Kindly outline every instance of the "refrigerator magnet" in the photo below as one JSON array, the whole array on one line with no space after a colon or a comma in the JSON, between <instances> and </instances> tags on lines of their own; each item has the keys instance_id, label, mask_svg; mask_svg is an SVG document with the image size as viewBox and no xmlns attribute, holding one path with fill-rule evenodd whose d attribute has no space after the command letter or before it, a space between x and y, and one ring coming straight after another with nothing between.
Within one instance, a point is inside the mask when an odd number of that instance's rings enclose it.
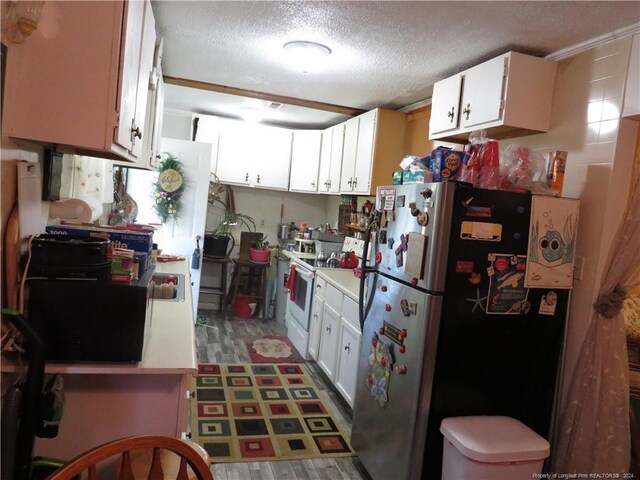
<instances>
[{"instance_id":1,"label":"refrigerator magnet","mask_svg":"<svg viewBox=\"0 0 640 480\"><path fill-rule=\"evenodd\" d=\"M404 207L405 203L405 195L401 195L396 198L397 206L400 207Z\"/></svg>"},{"instance_id":2,"label":"refrigerator magnet","mask_svg":"<svg viewBox=\"0 0 640 480\"><path fill-rule=\"evenodd\" d=\"M557 293L553 291L549 291L547 294L542 296L540 305L539 309L539 313L543 315L554 315L558 299Z\"/></svg>"}]
</instances>

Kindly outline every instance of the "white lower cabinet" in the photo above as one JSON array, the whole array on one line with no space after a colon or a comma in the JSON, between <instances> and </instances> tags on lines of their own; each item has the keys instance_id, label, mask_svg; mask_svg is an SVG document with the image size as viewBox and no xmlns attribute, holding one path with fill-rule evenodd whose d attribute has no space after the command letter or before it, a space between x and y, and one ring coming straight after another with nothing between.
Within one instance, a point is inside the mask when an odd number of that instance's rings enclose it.
<instances>
[{"instance_id":1,"label":"white lower cabinet","mask_svg":"<svg viewBox=\"0 0 640 480\"><path fill-rule=\"evenodd\" d=\"M361 332L345 317L343 311L343 315L340 327L338 354L338 363L336 371L335 386L350 406L353 406L356 388L358 361L360 350ZM350 302L355 303L350 299L345 298L345 303Z\"/></svg>"},{"instance_id":2,"label":"white lower cabinet","mask_svg":"<svg viewBox=\"0 0 640 480\"><path fill-rule=\"evenodd\" d=\"M318 364L333 383L335 381L336 363L339 332L341 320L340 314L333 309L329 304L325 303L323 312L321 334L319 347Z\"/></svg>"},{"instance_id":3,"label":"white lower cabinet","mask_svg":"<svg viewBox=\"0 0 640 480\"><path fill-rule=\"evenodd\" d=\"M350 406L353 406L357 377L357 365L360 351L361 335L359 327L358 304L332 285L327 283L323 298L321 292L316 292L310 330L309 351L318 364Z\"/></svg>"}]
</instances>

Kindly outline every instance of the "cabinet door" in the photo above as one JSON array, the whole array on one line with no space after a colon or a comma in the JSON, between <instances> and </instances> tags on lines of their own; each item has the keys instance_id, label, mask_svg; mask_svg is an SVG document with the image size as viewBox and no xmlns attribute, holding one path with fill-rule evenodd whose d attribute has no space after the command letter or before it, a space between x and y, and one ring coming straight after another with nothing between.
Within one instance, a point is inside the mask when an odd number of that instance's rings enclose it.
<instances>
[{"instance_id":1,"label":"cabinet door","mask_svg":"<svg viewBox=\"0 0 640 480\"><path fill-rule=\"evenodd\" d=\"M132 135L132 146L131 153L142 162L149 163L143 156L147 153L143 149L146 137L150 132L149 126L146 122L147 106L152 78L154 54L156 42L155 20L150 2L144 2L144 24L142 32L141 50L140 55L139 72L137 78L135 113Z\"/></svg>"},{"instance_id":2,"label":"cabinet door","mask_svg":"<svg viewBox=\"0 0 640 480\"><path fill-rule=\"evenodd\" d=\"M220 119L220 134L218 146L218 155L217 176L221 182L239 185L250 185L252 170L252 163L255 156L252 126L243 122L224 119Z\"/></svg>"},{"instance_id":3,"label":"cabinet door","mask_svg":"<svg viewBox=\"0 0 640 480\"><path fill-rule=\"evenodd\" d=\"M345 123L333 126L330 169L329 176L329 186L328 193L340 193L340 184L342 161L345 127Z\"/></svg>"},{"instance_id":4,"label":"cabinet door","mask_svg":"<svg viewBox=\"0 0 640 480\"><path fill-rule=\"evenodd\" d=\"M330 188L329 186L331 167L332 140L333 132L333 128L327 128L322 133L322 137L320 157L320 162L318 180L318 187L317 191L320 193L328 193Z\"/></svg>"},{"instance_id":5,"label":"cabinet door","mask_svg":"<svg viewBox=\"0 0 640 480\"><path fill-rule=\"evenodd\" d=\"M360 347L361 334L351 323L343 319L340 326L340 337L338 345L335 385L346 401L352 408L356 389L357 372Z\"/></svg>"},{"instance_id":6,"label":"cabinet door","mask_svg":"<svg viewBox=\"0 0 640 480\"><path fill-rule=\"evenodd\" d=\"M324 301L316 294L314 297L314 301L312 313L310 321L309 332L309 342L308 349L309 353L314 360L318 361L322 325L324 309Z\"/></svg>"},{"instance_id":7,"label":"cabinet door","mask_svg":"<svg viewBox=\"0 0 640 480\"><path fill-rule=\"evenodd\" d=\"M458 128L460 99L462 84L462 75L458 74L435 83L432 96L432 105L429 130L431 135L456 129Z\"/></svg>"},{"instance_id":8,"label":"cabinet door","mask_svg":"<svg viewBox=\"0 0 640 480\"><path fill-rule=\"evenodd\" d=\"M216 116L206 115L197 115L198 118L196 134L196 141L210 143L213 145L214 154L212 155L210 167L210 172L216 173L217 169L218 147L220 132L220 118Z\"/></svg>"},{"instance_id":9,"label":"cabinet door","mask_svg":"<svg viewBox=\"0 0 640 480\"><path fill-rule=\"evenodd\" d=\"M252 185L257 187L288 191L289 186L289 176L291 164L292 130L284 128L274 127L262 125L255 125L253 136L250 141L255 143L256 151L253 159L254 171L255 173L252 178Z\"/></svg>"},{"instance_id":10,"label":"cabinet door","mask_svg":"<svg viewBox=\"0 0 640 480\"><path fill-rule=\"evenodd\" d=\"M503 99L505 83L505 67L506 57L501 56L476 66L464 72L464 83L460 115L460 127L464 128L501 119L503 108Z\"/></svg>"},{"instance_id":11,"label":"cabinet door","mask_svg":"<svg viewBox=\"0 0 640 480\"><path fill-rule=\"evenodd\" d=\"M141 53L142 37L144 18L145 2L131 2L126 2L126 8L124 24L124 48L121 53L121 83L119 87L119 122L114 135L114 142L131 151L133 143L132 138L133 132L138 126L141 130L144 125L136 125L136 104Z\"/></svg>"},{"instance_id":12,"label":"cabinet door","mask_svg":"<svg viewBox=\"0 0 640 480\"><path fill-rule=\"evenodd\" d=\"M320 343L318 357L318 364L328 376L331 381L335 381L335 371L339 332L341 319L339 314L331 307L325 303L323 313Z\"/></svg>"},{"instance_id":13,"label":"cabinet door","mask_svg":"<svg viewBox=\"0 0 640 480\"><path fill-rule=\"evenodd\" d=\"M345 122L344 127L344 137L341 172L340 179L340 193L351 193L353 190L354 174L358 144L359 117L355 117Z\"/></svg>"},{"instance_id":14,"label":"cabinet door","mask_svg":"<svg viewBox=\"0 0 640 480\"><path fill-rule=\"evenodd\" d=\"M322 137L322 131L314 130L297 130L293 132L293 140L291 160L291 171L289 185L289 191L310 192L316 192L318 189L318 172L319 168Z\"/></svg>"},{"instance_id":15,"label":"cabinet door","mask_svg":"<svg viewBox=\"0 0 640 480\"><path fill-rule=\"evenodd\" d=\"M360 194L369 195L371 178L374 158L373 159L378 109L376 109L359 116L359 124L356 159L354 171L353 194Z\"/></svg>"}]
</instances>

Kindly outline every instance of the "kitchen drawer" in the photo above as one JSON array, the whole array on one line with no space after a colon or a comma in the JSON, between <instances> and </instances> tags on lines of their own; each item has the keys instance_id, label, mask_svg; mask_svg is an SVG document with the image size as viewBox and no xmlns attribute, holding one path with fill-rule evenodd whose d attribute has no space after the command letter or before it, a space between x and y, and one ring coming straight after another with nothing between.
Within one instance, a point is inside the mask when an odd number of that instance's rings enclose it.
<instances>
[{"instance_id":1,"label":"kitchen drawer","mask_svg":"<svg viewBox=\"0 0 640 480\"><path fill-rule=\"evenodd\" d=\"M342 309L343 297L343 293L331 284L326 284L325 298L325 302L332 307L339 313Z\"/></svg>"},{"instance_id":2,"label":"kitchen drawer","mask_svg":"<svg viewBox=\"0 0 640 480\"><path fill-rule=\"evenodd\" d=\"M323 279L317 276L316 277L315 295L320 298L325 299L326 286L327 286L326 280Z\"/></svg>"},{"instance_id":3,"label":"kitchen drawer","mask_svg":"<svg viewBox=\"0 0 640 480\"><path fill-rule=\"evenodd\" d=\"M342 309L342 317L349 323L360 333L359 316L358 307L358 303L351 299L352 298L345 297L343 302Z\"/></svg>"}]
</instances>

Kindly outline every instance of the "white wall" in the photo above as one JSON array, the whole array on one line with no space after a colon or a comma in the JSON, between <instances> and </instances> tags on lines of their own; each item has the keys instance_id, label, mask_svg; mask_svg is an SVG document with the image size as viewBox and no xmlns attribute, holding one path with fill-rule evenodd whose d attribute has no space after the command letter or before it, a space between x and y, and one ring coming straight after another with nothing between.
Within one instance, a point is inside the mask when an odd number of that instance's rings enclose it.
<instances>
[{"instance_id":1,"label":"white wall","mask_svg":"<svg viewBox=\"0 0 640 480\"><path fill-rule=\"evenodd\" d=\"M625 123L621 126L620 113L622 109L625 81L632 37L626 37L559 62L554 94L552 128L548 133L501 141L501 150L511 143L524 143L540 151L545 158L550 150L568 150L567 165L564 180L563 197L580 198L580 216L576 254L585 258L582 280L575 280L571 301L565 370L562 393L563 399L573 376L577 359L587 330L593 303L598 293L599 281L606 265L608 250L628 198L636 127Z\"/></svg>"}]
</instances>

